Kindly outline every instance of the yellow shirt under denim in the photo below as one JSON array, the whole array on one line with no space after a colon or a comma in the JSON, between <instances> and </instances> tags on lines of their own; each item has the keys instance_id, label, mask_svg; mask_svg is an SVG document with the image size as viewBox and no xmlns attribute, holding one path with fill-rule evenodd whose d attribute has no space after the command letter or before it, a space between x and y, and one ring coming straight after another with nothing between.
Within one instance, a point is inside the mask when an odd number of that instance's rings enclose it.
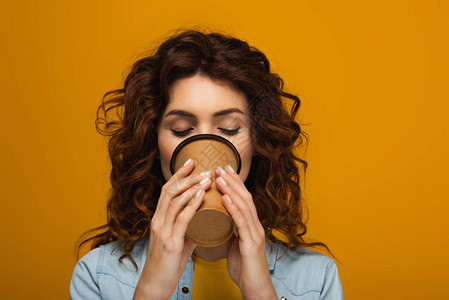
<instances>
[{"instance_id":1,"label":"yellow shirt under denim","mask_svg":"<svg viewBox=\"0 0 449 300\"><path fill-rule=\"evenodd\" d=\"M227 262L226 258L221 259L214 262L208 262L192 254L193 268L192 300L206 300L215 299L213 300L227 299L231 300L236 299L242 299L242 296L238 287L232 280L229 275L227 268Z\"/></svg>"}]
</instances>

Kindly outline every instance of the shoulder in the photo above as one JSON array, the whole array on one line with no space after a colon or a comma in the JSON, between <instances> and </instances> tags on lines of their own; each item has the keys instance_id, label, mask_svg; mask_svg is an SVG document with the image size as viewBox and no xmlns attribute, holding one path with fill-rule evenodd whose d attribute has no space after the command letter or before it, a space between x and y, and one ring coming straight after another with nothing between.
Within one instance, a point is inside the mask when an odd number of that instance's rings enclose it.
<instances>
[{"instance_id":1,"label":"shoulder","mask_svg":"<svg viewBox=\"0 0 449 300\"><path fill-rule=\"evenodd\" d=\"M96 299L93 295L100 295L102 291L112 286L117 289L122 293L126 290L132 291L136 286L141 273L141 269L145 262L147 247L147 239L141 239L136 241L131 255L137 265L137 271L130 258L126 256L120 263L119 259L124 252L122 242L112 242L101 246L90 251L77 262L73 271L70 290L71 296L82 293L85 299ZM92 292L92 297L86 294L86 290Z\"/></svg>"},{"instance_id":2,"label":"shoulder","mask_svg":"<svg viewBox=\"0 0 449 300\"><path fill-rule=\"evenodd\" d=\"M341 299L336 296L342 296L341 286L338 275L337 267L333 259L325 255L313 250L299 247L294 251L290 250L286 251L286 247L281 244L277 244L272 249L276 252L271 255L275 260L272 264L273 267L271 273L273 283L278 285L287 290L291 295L300 296L310 293L320 295L327 293L332 293L331 299ZM329 287L333 288L330 292L326 291Z\"/></svg>"},{"instance_id":3,"label":"shoulder","mask_svg":"<svg viewBox=\"0 0 449 300\"><path fill-rule=\"evenodd\" d=\"M299 247L295 250L287 250L285 246L281 244L277 244L276 251L276 266L279 270L285 267L299 266L312 272L321 272L331 266L335 264L333 259L314 250L309 249L305 248Z\"/></svg>"},{"instance_id":4,"label":"shoulder","mask_svg":"<svg viewBox=\"0 0 449 300\"><path fill-rule=\"evenodd\" d=\"M135 287L136 285L146 259L148 239L140 239L135 242L134 247L130 254L137 266L137 270L130 257L124 257L120 263L119 259L124 253L123 242L114 242L101 246L97 255L99 259L99 265L97 269L97 272L102 275L112 276L123 283Z\"/></svg>"}]
</instances>

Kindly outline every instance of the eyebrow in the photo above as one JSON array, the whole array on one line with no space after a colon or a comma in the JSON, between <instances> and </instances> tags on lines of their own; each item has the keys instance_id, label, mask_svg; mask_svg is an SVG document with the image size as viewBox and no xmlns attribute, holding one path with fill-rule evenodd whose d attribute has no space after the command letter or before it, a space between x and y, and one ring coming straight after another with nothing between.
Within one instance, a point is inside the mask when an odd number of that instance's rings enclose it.
<instances>
[{"instance_id":1,"label":"eyebrow","mask_svg":"<svg viewBox=\"0 0 449 300\"><path fill-rule=\"evenodd\" d=\"M236 113L245 114L240 109L236 108L230 108L224 110L218 111L213 114L213 117L216 117L229 114L232 113ZM175 109L176 110L172 110L165 115L165 117L172 115L186 116L187 117L195 118L197 117L193 114L189 112L183 110L179 110Z\"/></svg>"}]
</instances>

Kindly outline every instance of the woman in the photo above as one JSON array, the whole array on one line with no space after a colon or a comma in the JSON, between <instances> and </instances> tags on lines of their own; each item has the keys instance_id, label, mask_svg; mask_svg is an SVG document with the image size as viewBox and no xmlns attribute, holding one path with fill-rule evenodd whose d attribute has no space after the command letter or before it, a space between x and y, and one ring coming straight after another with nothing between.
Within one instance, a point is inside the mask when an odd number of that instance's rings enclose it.
<instances>
[{"instance_id":1,"label":"woman","mask_svg":"<svg viewBox=\"0 0 449 300\"><path fill-rule=\"evenodd\" d=\"M294 147L303 143L306 136L295 119L300 103L298 97L283 91L283 80L276 74L270 72L269 61L262 52L240 40L217 33L204 33L194 30L187 30L174 35L160 45L155 54L138 60L127 77L123 89L107 92L99 109L104 109L104 118L98 117L97 129L110 136L109 151L112 166L111 177L112 190L107 207L107 224L93 230L103 229L101 233L83 240L82 244L93 240L92 250L78 261L73 272L70 290L71 299L259 299L342 299L342 290L336 266L333 259L304 247L321 246L329 250L324 243L307 243L303 237L306 232L303 216L299 164L306 170L307 162L293 155ZM242 163L239 175L227 165L199 174L190 174L196 165L190 158L172 177L169 164L173 151L181 141L191 136L205 133L220 135L233 143L241 157ZM223 245L211 248L199 247L185 237L187 226L204 199L205 191L211 187L211 176L216 176L215 185L223 193L222 202L234 221L238 233ZM112 109L119 109L119 121L108 120ZM283 102L286 98L293 101L290 113ZM98 127L101 121L105 126L105 132Z\"/></svg>"}]
</instances>

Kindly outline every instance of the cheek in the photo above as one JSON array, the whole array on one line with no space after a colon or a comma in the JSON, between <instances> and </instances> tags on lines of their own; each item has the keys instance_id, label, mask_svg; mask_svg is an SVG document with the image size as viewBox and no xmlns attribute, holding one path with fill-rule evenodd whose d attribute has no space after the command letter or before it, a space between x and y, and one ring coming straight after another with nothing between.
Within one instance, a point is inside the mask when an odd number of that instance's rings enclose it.
<instances>
[{"instance_id":1,"label":"cheek","mask_svg":"<svg viewBox=\"0 0 449 300\"><path fill-rule=\"evenodd\" d=\"M178 144L177 139L172 136L171 135L166 133L161 133L158 138L158 142L159 154L163 160L170 160L172 154L175 149L177 144Z\"/></svg>"},{"instance_id":2,"label":"cheek","mask_svg":"<svg viewBox=\"0 0 449 300\"><path fill-rule=\"evenodd\" d=\"M170 144L165 140L165 141L159 143L159 145L160 157L162 161L166 161L169 160L174 149L170 149L172 148Z\"/></svg>"},{"instance_id":3,"label":"cheek","mask_svg":"<svg viewBox=\"0 0 449 300\"><path fill-rule=\"evenodd\" d=\"M241 169L239 175L242 181L244 181L247 179L251 165L252 157L252 147L250 142L242 144L236 145L236 147L240 155L241 159Z\"/></svg>"},{"instance_id":4,"label":"cheek","mask_svg":"<svg viewBox=\"0 0 449 300\"><path fill-rule=\"evenodd\" d=\"M170 162L172 154L174 150L178 144L177 138L166 134L160 134L158 140L158 145L161 164L162 171L165 178L167 180L172 176L170 170Z\"/></svg>"}]
</instances>

